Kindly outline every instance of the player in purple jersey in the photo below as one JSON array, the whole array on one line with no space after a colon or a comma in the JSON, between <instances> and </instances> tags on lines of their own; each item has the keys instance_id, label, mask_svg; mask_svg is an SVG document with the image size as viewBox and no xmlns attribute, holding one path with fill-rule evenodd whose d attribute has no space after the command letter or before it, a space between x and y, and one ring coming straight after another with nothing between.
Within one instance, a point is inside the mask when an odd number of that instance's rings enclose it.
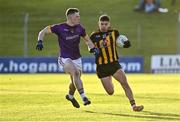
<instances>
[{"instance_id":1,"label":"player in purple jersey","mask_svg":"<svg viewBox=\"0 0 180 122\"><path fill-rule=\"evenodd\" d=\"M45 34L48 34L53 33L57 35L60 49L59 54L58 60L58 64L63 66L65 72L69 74L70 74L71 80L69 86L69 92L66 96L66 99L70 101L73 105L74 107L79 108L80 106L79 104L74 97L75 90L77 89L84 103L84 105L87 105L91 103L86 96L84 91L83 84L80 77L81 77L82 67L82 62L79 48L80 38L82 36L84 40L89 49L89 51L95 55L95 56L99 54L99 52L92 42L89 37L86 33L84 28L80 24L80 17L79 10L76 8L68 8L66 12L66 16L67 20L66 22L45 27L44 29L39 32L38 38L38 42L36 48L38 50L42 50L43 48L43 39Z\"/></svg>"}]
</instances>

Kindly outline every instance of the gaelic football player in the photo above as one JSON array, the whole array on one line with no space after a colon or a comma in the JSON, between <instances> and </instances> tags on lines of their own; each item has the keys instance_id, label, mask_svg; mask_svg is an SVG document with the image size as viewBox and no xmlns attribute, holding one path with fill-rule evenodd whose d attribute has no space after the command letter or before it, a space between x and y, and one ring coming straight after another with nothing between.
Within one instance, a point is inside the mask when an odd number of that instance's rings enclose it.
<instances>
[{"instance_id":1,"label":"gaelic football player","mask_svg":"<svg viewBox=\"0 0 180 122\"><path fill-rule=\"evenodd\" d=\"M80 37L84 37L83 38L91 53L97 54L98 50L94 47L94 45L87 34L84 28L80 23L80 17L79 10L76 8L71 8L67 9L66 14L67 21L62 23L51 25L46 27L39 32L37 45L36 48L38 50L42 50L43 48L43 39L46 34L50 34L53 33L57 35L60 49L59 51L58 64L63 66L65 72L69 74L71 78L71 80L69 86L69 92L66 96L66 99L72 103L74 107L79 108L80 106L79 104L74 97L75 90L77 89L84 103L84 105L87 105L91 103L85 94L82 81L80 77L81 77L82 67L82 63L79 46L80 41Z\"/></svg>"},{"instance_id":2,"label":"gaelic football player","mask_svg":"<svg viewBox=\"0 0 180 122\"><path fill-rule=\"evenodd\" d=\"M98 21L99 28L100 29L92 33L90 37L94 44L99 50L100 52L99 56L96 56L97 72L97 74L104 88L109 95L113 95L114 91L114 89L112 81L112 77L116 79L121 85L124 90L126 95L129 100L133 110L136 111L141 111L143 110L143 106L137 106L134 99L132 91L127 81L126 75L125 74L121 67L121 66L118 61L119 58L118 57L116 46L116 40L119 35L120 35L118 31L111 28L110 25L110 17L106 15L103 15L99 17L99 23ZM123 47L126 48L130 47L131 45L129 41L126 41Z\"/></svg>"}]
</instances>

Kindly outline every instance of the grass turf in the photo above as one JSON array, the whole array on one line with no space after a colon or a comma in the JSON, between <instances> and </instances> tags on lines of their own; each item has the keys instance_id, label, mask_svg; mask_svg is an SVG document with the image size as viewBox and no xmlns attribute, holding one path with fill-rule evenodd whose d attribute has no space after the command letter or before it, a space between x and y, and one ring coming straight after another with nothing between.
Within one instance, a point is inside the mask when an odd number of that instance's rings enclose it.
<instances>
[{"instance_id":1,"label":"grass turf","mask_svg":"<svg viewBox=\"0 0 180 122\"><path fill-rule=\"evenodd\" d=\"M115 94L112 96L107 96L100 82L94 74L83 74L82 78L83 80L86 93L92 102L92 104L88 106L83 106L82 102L77 92L75 96L81 105L80 109L73 108L73 107L65 98L65 94L67 93L68 89L69 76L64 74L21 74L17 75L11 74L4 75L0 74L0 121L67 121L180 121L180 81L180 75L161 75L139 74L129 74L127 75L130 85L133 89L137 104L142 104L146 107L143 112L133 112L130 107L129 102L125 96L123 91L120 85L115 81L113 81L115 88Z\"/></svg>"}]
</instances>

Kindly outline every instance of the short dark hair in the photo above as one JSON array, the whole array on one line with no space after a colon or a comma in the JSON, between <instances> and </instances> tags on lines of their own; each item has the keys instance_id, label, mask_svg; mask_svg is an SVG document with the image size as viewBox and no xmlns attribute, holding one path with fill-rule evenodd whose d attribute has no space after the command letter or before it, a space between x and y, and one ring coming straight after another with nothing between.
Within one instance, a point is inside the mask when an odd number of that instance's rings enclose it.
<instances>
[{"instance_id":1,"label":"short dark hair","mask_svg":"<svg viewBox=\"0 0 180 122\"><path fill-rule=\"evenodd\" d=\"M71 15L69 14L73 14L80 11L76 8L68 8L66 11L66 16Z\"/></svg>"},{"instance_id":2,"label":"short dark hair","mask_svg":"<svg viewBox=\"0 0 180 122\"><path fill-rule=\"evenodd\" d=\"M110 17L107 15L102 15L99 17L99 21L110 21Z\"/></svg>"}]
</instances>

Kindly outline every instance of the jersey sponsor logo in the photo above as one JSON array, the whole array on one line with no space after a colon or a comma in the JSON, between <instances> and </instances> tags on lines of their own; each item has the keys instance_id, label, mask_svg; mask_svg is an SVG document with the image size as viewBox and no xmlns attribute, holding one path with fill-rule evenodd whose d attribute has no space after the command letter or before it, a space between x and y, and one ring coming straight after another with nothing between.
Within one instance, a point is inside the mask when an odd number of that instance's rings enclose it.
<instances>
[{"instance_id":1,"label":"jersey sponsor logo","mask_svg":"<svg viewBox=\"0 0 180 122\"><path fill-rule=\"evenodd\" d=\"M70 31L69 30L65 28L64 31L66 32Z\"/></svg>"},{"instance_id":2,"label":"jersey sponsor logo","mask_svg":"<svg viewBox=\"0 0 180 122\"><path fill-rule=\"evenodd\" d=\"M78 35L74 35L72 36L68 36L67 35L66 40L70 40L75 39L81 37Z\"/></svg>"}]
</instances>

